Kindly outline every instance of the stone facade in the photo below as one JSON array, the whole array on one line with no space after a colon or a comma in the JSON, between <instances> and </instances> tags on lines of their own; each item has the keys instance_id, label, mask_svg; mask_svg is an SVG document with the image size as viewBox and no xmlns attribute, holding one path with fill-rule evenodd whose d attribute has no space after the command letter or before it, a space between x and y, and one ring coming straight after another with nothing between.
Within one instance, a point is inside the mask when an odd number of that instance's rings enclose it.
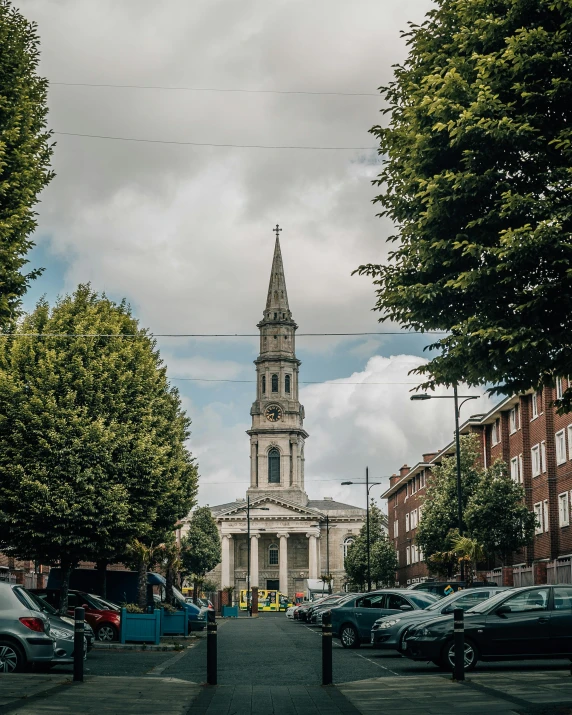
<instances>
[{"instance_id":1,"label":"stone facade","mask_svg":"<svg viewBox=\"0 0 572 715\"><path fill-rule=\"evenodd\" d=\"M254 362L257 376L256 398L251 409L252 426L247 433L250 439L250 485L245 499L212 507L222 538L222 562L209 576L223 588L233 585L235 593L248 587L247 499L250 505L250 584L260 588L278 589L289 597L304 590L305 580L331 574L333 591L342 589L345 583L344 556L348 545L357 535L365 519L365 509L337 502L330 498L310 500L305 491L304 457L306 440L309 436L304 427L304 408L299 401L299 369L301 364L295 354L295 335L297 327L289 307L279 240L277 236L267 299L262 321L258 325L260 333L260 354Z\"/></svg>"}]
</instances>

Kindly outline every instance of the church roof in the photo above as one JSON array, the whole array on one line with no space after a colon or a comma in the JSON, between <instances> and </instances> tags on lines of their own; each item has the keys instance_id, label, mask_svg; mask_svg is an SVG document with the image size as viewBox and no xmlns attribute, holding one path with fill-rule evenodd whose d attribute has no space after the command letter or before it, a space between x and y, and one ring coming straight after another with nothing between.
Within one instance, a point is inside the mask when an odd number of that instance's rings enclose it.
<instances>
[{"instance_id":1,"label":"church roof","mask_svg":"<svg viewBox=\"0 0 572 715\"><path fill-rule=\"evenodd\" d=\"M354 505L350 505L335 501L332 499L322 499L320 500L309 500L308 505L307 503L308 508L315 509L324 512L348 510L353 510L365 514L365 509Z\"/></svg>"},{"instance_id":2,"label":"church roof","mask_svg":"<svg viewBox=\"0 0 572 715\"><path fill-rule=\"evenodd\" d=\"M275 311L280 314L285 313L287 318L291 318L287 294L285 278L280 245L278 234L277 233L273 260L266 305L266 318L270 318L269 314Z\"/></svg>"}]
</instances>

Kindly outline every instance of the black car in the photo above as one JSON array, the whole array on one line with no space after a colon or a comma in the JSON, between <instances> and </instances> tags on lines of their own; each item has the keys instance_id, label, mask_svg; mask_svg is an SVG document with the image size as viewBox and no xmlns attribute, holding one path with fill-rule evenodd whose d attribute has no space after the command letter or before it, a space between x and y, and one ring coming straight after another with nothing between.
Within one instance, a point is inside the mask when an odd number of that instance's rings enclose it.
<instances>
[{"instance_id":1,"label":"black car","mask_svg":"<svg viewBox=\"0 0 572 715\"><path fill-rule=\"evenodd\" d=\"M357 648L362 643L369 643L371 631L374 622L381 617L425 608L438 599L435 595L416 591L393 589L385 589L377 591L354 595L338 607L333 607L331 611L332 619L332 636L339 638L344 648Z\"/></svg>"},{"instance_id":2,"label":"black car","mask_svg":"<svg viewBox=\"0 0 572 715\"><path fill-rule=\"evenodd\" d=\"M503 591L465 613L465 670L473 669L478 661L572 658L572 585L539 585ZM412 628L406 641L406 655L414 660L431 661L445 669L452 669L454 661L453 630L453 617L443 616Z\"/></svg>"},{"instance_id":3,"label":"black car","mask_svg":"<svg viewBox=\"0 0 572 715\"><path fill-rule=\"evenodd\" d=\"M378 619L373 625L371 633L371 645L375 648L394 650L404 653L405 649L405 640L411 628L415 627L424 622L432 621L441 615L451 614L457 608L467 611L499 592L507 590L506 587L482 587L455 592L439 600L422 610L400 613Z\"/></svg>"}]
</instances>

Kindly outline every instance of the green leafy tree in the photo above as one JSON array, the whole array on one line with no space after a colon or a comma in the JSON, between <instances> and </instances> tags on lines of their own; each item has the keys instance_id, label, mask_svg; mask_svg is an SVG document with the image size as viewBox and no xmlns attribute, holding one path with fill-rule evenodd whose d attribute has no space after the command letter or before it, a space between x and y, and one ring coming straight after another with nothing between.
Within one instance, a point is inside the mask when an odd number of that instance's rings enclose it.
<instances>
[{"instance_id":1,"label":"green leafy tree","mask_svg":"<svg viewBox=\"0 0 572 715\"><path fill-rule=\"evenodd\" d=\"M367 525L364 523L355 541L348 548L344 564L345 571L349 582L363 589L367 583ZM374 574L374 561L373 557L375 545L386 540L385 525L385 517L372 499L369 509L370 537L370 566L372 581L375 581Z\"/></svg>"},{"instance_id":2,"label":"green leafy tree","mask_svg":"<svg viewBox=\"0 0 572 715\"><path fill-rule=\"evenodd\" d=\"M533 540L536 522L536 516L526 508L524 488L512 480L508 474L507 465L499 460L481 474L475 490L468 502L465 517L470 536L483 546L484 552L489 558L500 557L504 564L508 564L513 553Z\"/></svg>"},{"instance_id":3,"label":"green leafy tree","mask_svg":"<svg viewBox=\"0 0 572 715\"><path fill-rule=\"evenodd\" d=\"M0 341L0 549L19 557L61 566L63 587L60 608L65 611L70 570L81 560L115 561L123 556L129 543L163 543L166 534L193 506L197 484L197 469L185 446L189 421L181 409L178 393L169 386L154 340L140 329L125 303L118 305L92 291L89 286L80 286L72 296L62 297L51 311L45 300L18 327L17 333Z\"/></svg>"},{"instance_id":4,"label":"green leafy tree","mask_svg":"<svg viewBox=\"0 0 572 715\"><path fill-rule=\"evenodd\" d=\"M398 567L397 557L395 548L384 531L378 539L372 546L371 551L371 571L372 579L375 583L377 587L387 587L395 585L395 574Z\"/></svg>"},{"instance_id":5,"label":"green leafy tree","mask_svg":"<svg viewBox=\"0 0 572 715\"><path fill-rule=\"evenodd\" d=\"M208 506L196 508L192 514L189 531L181 542L181 551L182 571L188 576L193 578L193 599L196 601L198 586L208 572L215 568L221 559L221 543L217 525Z\"/></svg>"},{"instance_id":6,"label":"green leafy tree","mask_svg":"<svg viewBox=\"0 0 572 715\"><path fill-rule=\"evenodd\" d=\"M453 569L457 561L453 547L455 533L458 537L457 488L457 478L456 457L444 457L442 464L435 467L427 485L423 506L422 517L416 532L416 542L424 553L430 569L440 575L451 577ZM478 484L480 475L476 462L479 452L478 439L474 436L462 435L460 440L462 496L463 514L466 521L466 507Z\"/></svg>"},{"instance_id":7,"label":"green leafy tree","mask_svg":"<svg viewBox=\"0 0 572 715\"><path fill-rule=\"evenodd\" d=\"M6 329L16 316L21 306L21 300L31 281L39 275L40 271L21 272L27 262L26 256L33 244L30 238L37 224L34 208L40 193L54 177L49 167L53 149L50 143L51 132L47 131L47 80L39 77L37 71L40 55L36 23L30 23L6 0L0 0L0 132L0 329Z\"/></svg>"},{"instance_id":8,"label":"green leafy tree","mask_svg":"<svg viewBox=\"0 0 572 715\"><path fill-rule=\"evenodd\" d=\"M373 277L377 290L376 310L382 313L381 321L392 320L406 328L424 331L446 331L447 335L431 346L438 349L430 361L415 371L425 376L427 389L437 384L493 385L492 393L518 393L568 374L572 360L572 272L570 268L572 244L572 86L570 79L570 49L572 41L572 4L567 0L439 0L420 26L411 25L406 37L410 53L404 64L396 67L394 81L381 89L390 121L372 128L385 163L376 183L383 190L376 200L398 231L387 240L395 244L385 265L361 265L357 272ZM572 407L572 390L569 386L560 404L561 412Z\"/></svg>"}]
</instances>

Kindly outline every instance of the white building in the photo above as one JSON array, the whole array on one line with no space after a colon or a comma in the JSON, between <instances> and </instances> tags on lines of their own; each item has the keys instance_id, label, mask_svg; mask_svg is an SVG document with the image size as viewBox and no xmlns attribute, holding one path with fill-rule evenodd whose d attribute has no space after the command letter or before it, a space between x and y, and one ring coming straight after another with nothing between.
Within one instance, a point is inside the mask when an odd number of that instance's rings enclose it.
<instances>
[{"instance_id":1,"label":"white building","mask_svg":"<svg viewBox=\"0 0 572 715\"><path fill-rule=\"evenodd\" d=\"M304 408L299 401L299 369L301 364L295 354L295 335L297 327L289 307L279 240L277 235L266 305L262 320L258 325L260 332L260 355L255 361L257 382L256 397L251 409L252 425L247 433L250 438L250 486L246 493L250 500L251 556L251 585L280 591L291 596L304 590L304 579L321 577L329 572L333 578L333 591L341 589L345 581L344 558L348 546L357 535L365 519L365 509L337 502L330 498L310 501L305 491L305 442L309 436L304 427ZM233 586L236 590L247 588L247 572L248 554L247 543L246 498L212 507L222 537L222 562L209 576L218 581L220 587Z\"/></svg>"}]
</instances>

